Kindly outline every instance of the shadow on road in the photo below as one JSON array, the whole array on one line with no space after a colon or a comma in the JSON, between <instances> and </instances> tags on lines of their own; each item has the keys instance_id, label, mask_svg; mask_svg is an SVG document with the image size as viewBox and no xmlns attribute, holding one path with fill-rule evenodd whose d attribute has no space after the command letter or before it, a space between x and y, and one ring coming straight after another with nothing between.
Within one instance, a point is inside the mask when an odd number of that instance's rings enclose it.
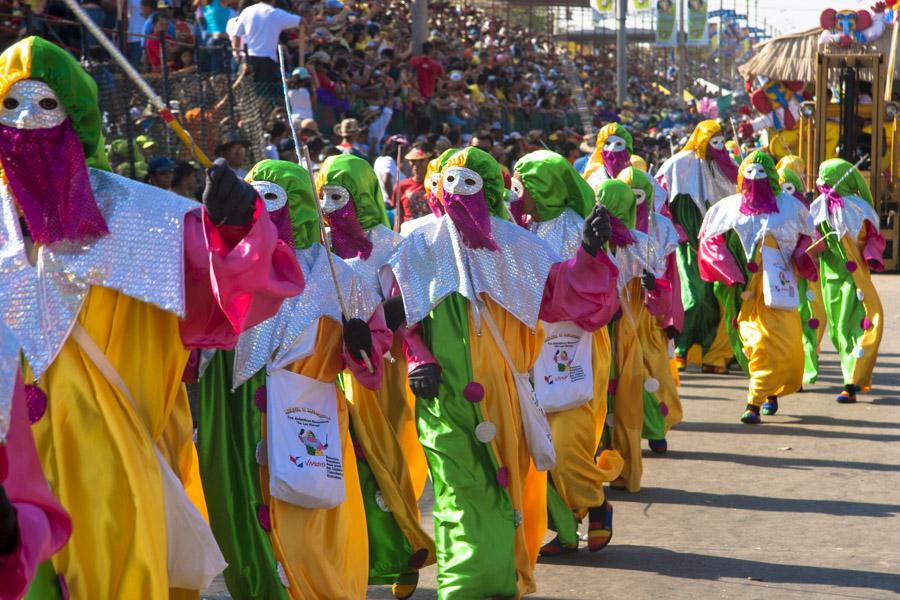
<instances>
[{"instance_id":1,"label":"shadow on road","mask_svg":"<svg viewBox=\"0 0 900 600\"><path fill-rule=\"evenodd\" d=\"M900 575L847 569L781 564L751 560L722 557L650 547L615 545L603 552L602 562L586 553L573 554L565 563L574 566L624 570L658 574L671 577L702 580L745 579L749 577L769 583L828 585L844 588L862 588L900 591Z\"/></svg>"},{"instance_id":2,"label":"shadow on road","mask_svg":"<svg viewBox=\"0 0 900 600\"><path fill-rule=\"evenodd\" d=\"M802 427L796 427L789 424L778 424L770 420L759 426L748 426L739 422L731 423L703 422L682 422L677 427L677 431L689 431L711 433L723 433L731 435L757 435L762 434L795 436L823 438L851 439L876 442L900 442L900 435L894 435L875 433L864 433L848 431L835 431L824 429L814 429ZM778 416L769 419L782 418Z\"/></svg>"},{"instance_id":3,"label":"shadow on road","mask_svg":"<svg viewBox=\"0 0 900 600\"><path fill-rule=\"evenodd\" d=\"M616 490L610 490L610 498L622 502L636 502L644 504L668 504L722 508L756 511L791 513L818 513L832 516L889 517L900 514L900 505L883 504L837 500L827 500L796 498L780 498L739 494L718 494L667 488L642 487L639 495L632 495Z\"/></svg>"},{"instance_id":4,"label":"shadow on road","mask_svg":"<svg viewBox=\"0 0 900 600\"><path fill-rule=\"evenodd\" d=\"M759 456L730 453L722 453L694 451L669 450L665 456L672 459L685 460L728 462L748 466L768 468L809 470L819 468L834 468L858 470L892 472L900 472L900 464L883 464L864 462L793 457L789 455L781 456Z\"/></svg>"}]
</instances>

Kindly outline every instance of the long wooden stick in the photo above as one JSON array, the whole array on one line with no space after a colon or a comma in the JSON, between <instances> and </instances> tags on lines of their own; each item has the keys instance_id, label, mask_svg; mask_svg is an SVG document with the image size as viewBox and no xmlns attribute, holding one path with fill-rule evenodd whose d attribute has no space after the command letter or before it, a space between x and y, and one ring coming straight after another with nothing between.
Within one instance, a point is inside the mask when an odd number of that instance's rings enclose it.
<instances>
[{"instance_id":1,"label":"long wooden stick","mask_svg":"<svg viewBox=\"0 0 900 600\"><path fill-rule=\"evenodd\" d=\"M158 111L163 120L172 130L185 146L189 147L198 161L204 168L208 168L212 165L211 161L201 149L196 145L191 136L176 119L169 108L162 99L141 76L116 46L86 13L76 0L64 0L66 5L84 26L97 40L123 70L128 77L149 100Z\"/></svg>"},{"instance_id":2,"label":"long wooden stick","mask_svg":"<svg viewBox=\"0 0 900 600\"><path fill-rule=\"evenodd\" d=\"M894 14L894 20L890 53L887 68L887 73L885 91L885 102L890 102L892 98L893 82L897 56L898 46L900 42L900 11L895 9Z\"/></svg>"},{"instance_id":3,"label":"long wooden stick","mask_svg":"<svg viewBox=\"0 0 900 600\"><path fill-rule=\"evenodd\" d=\"M286 64L283 47L279 44L278 48L279 64L288 122L295 146L295 153L297 157L297 163L302 166L304 161L310 178L314 177L312 163L307 145L303 145L301 150L300 142L292 116L292 110L288 94L287 77L285 68ZM349 320L349 313L341 290L324 224L324 214L317 197L314 202L317 211L320 236L326 255L332 279L342 315L344 321ZM368 354L360 349L360 354L369 373L374 373L374 368Z\"/></svg>"}]
</instances>

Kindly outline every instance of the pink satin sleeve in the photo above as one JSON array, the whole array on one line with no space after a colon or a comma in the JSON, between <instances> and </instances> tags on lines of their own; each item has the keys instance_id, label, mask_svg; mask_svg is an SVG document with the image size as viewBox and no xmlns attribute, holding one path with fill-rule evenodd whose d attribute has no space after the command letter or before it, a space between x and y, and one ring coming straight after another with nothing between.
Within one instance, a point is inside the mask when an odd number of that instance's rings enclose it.
<instances>
[{"instance_id":1,"label":"pink satin sleeve","mask_svg":"<svg viewBox=\"0 0 900 600\"><path fill-rule=\"evenodd\" d=\"M793 262L796 266L801 277L813 282L818 281L819 275L816 261L806 250L813 244L812 240L809 236L801 234L792 255Z\"/></svg>"},{"instance_id":2,"label":"pink satin sleeve","mask_svg":"<svg viewBox=\"0 0 900 600\"><path fill-rule=\"evenodd\" d=\"M731 286L737 283L745 283L745 279L734 257L727 247L724 234L720 234L700 240L698 252L699 264L699 274L704 281L713 282L721 282Z\"/></svg>"},{"instance_id":3,"label":"pink satin sleeve","mask_svg":"<svg viewBox=\"0 0 900 600\"><path fill-rule=\"evenodd\" d=\"M680 278L677 265L677 257L675 251L667 257L667 269L665 275L665 279L670 283L671 289L671 303L669 313L663 318L661 326L664 328L672 326L679 332L683 331L684 319L684 309L681 294L681 289Z\"/></svg>"},{"instance_id":4,"label":"pink satin sleeve","mask_svg":"<svg viewBox=\"0 0 900 600\"><path fill-rule=\"evenodd\" d=\"M402 340L403 353L408 365L407 371L411 372L416 368L425 364L437 364L437 361L426 345L421 336L420 325L416 324L410 327L405 325L399 328L397 334L401 336Z\"/></svg>"},{"instance_id":5,"label":"pink satin sleeve","mask_svg":"<svg viewBox=\"0 0 900 600\"><path fill-rule=\"evenodd\" d=\"M0 600L13 600L23 597L39 564L48 559L66 543L71 533L71 522L69 516L53 495L46 481L39 461L26 414L26 402L20 377L15 387L12 405L10 428L5 446L0 446L0 464L5 465L6 479L2 482L6 493L17 512L19 535L19 546L11 553L0 557Z\"/></svg>"},{"instance_id":6,"label":"pink satin sleeve","mask_svg":"<svg viewBox=\"0 0 900 600\"><path fill-rule=\"evenodd\" d=\"M587 331L595 331L609 323L619 308L616 285L619 270L602 250L595 259L582 248L578 248L574 258L553 265L545 285L540 312L540 319L549 322L572 321L581 328Z\"/></svg>"},{"instance_id":7,"label":"pink satin sleeve","mask_svg":"<svg viewBox=\"0 0 900 600\"><path fill-rule=\"evenodd\" d=\"M186 348L231 348L240 333L276 314L283 300L301 293L304 285L303 276L292 248L278 238L276 229L264 207L262 201L258 199L253 223L248 227L214 226L204 211L190 212L185 219L185 288L187 315L180 323L181 338Z\"/></svg>"},{"instance_id":8,"label":"pink satin sleeve","mask_svg":"<svg viewBox=\"0 0 900 600\"><path fill-rule=\"evenodd\" d=\"M393 332L386 326L383 309L380 304L368 321L372 339L372 351L369 357L373 367L373 373L368 372L364 361L353 358L345 346L342 352L345 365L359 382L365 387L376 391L381 387L384 370L384 354L390 350L393 340Z\"/></svg>"},{"instance_id":9,"label":"pink satin sleeve","mask_svg":"<svg viewBox=\"0 0 900 600\"><path fill-rule=\"evenodd\" d=\"M886 245L886 241L878 229L869 222L865 220L865 238L862 253L863 257L867 262L870 268L873 272L880 273L884 271L883 256Z\"/></svg>"}]
</instances>

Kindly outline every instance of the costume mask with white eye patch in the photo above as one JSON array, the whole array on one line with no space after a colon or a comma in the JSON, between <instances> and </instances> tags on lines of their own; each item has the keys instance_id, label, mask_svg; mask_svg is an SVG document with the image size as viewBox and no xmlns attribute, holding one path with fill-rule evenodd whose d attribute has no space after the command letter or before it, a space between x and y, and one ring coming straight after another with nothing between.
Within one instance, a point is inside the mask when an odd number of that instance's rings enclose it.
<instances>
[{"instance_id":1,"label":"costume mask with white eye patch","mask_svg":"<svg viewBox=\"0 0 900 600\"><path fill-rule=\"evenodd\" d=\"M324 185L322 189L320 197L320 204L324 213L329 214L339 210L346 206L351 200L350 192L345 187L338 185Z\"/></svg>"},{"instance_id":2,"label":"costume mask with white eye patch","mask_svg":"<svg viewBox=\"0 0 900 600\"><path fill-rule=\"evenodd\" d=\"M621 136L610 135L603 144L603 151L612 152L622 152L627 151L627 143Z\"/></svg>"},{"instance_id":3,"label":"costume mask with white eye patch","mask_svg":"<svg viewBox=\"0 0 900 600\"><path fill-rule=\"evenodd\" d=\"M724 137L720 135L715 135L717 136L712 137L709 142L709 146L716 150L720 151L725 148L725 141Z\"/></svg>"},{"instance_id":4,"label":"costume mask with white eye patch","mask_svg":"<svg viewBox=\"0 0 900 600\"><path fill-rule=\"evenodd\" d=\"M513 200L521 199L524 195L525 190L524 186L521 181L517 178L513 178L511 181L511 191L514 196Z\"/></svg>"},{"instance_id":5,"label":"costume mask with white eye patch","mask_svg":"<svg viewBox=\"0 0 900 600\"><path fill-rule=\"evenodd\" d=\"M446 168L443 174L442 181L442 188L445 193L452 195L470 196L475 194L482 190L483 186L483 178L476 172L468 168L455 166Z\"/></svg>"},{"instance_id":6,"label":"costume mask with white eye patch","mask_svg":"<svg viewBox=\"0 0 900 600\"><path fill-rule=\"evenodd\" d=\"M637 188L632 188L635 198L637 205L641 205L645 202L647 197L646 193L643 189Z\"/></svg>"},{"instance_id":7,"label":"costume mask with white eye patch","mask_svg":"<svg viewBox=\"0 0 900 600\"><path fill-rule=\"evenodd\" d=\"M440 184L441 176L440 172L436 172L431 174L429 181L429 185L431 193L436 195L439 184Z\"/></svg>"},{"instance_id":8,"label":"costume mask with white eye patch","mask_svg":"<svg viewBox=\"0 0 900 600\"><path fill-rule=\"evenodd\" d=\"M745 167L742 174L744 179L753 180L766 179L768 176L763 165L756 163L751 163Z\"/></svg>"},{"instance_id":9,"label":"costume mask with white eye patch","mask_svg":"<svg viewBox=\"0 0 900 600\"><path fill-rule=\"evenodd\" d=\"M789 182L785 182L781 184L781 189L782 191L792 195L796 193L796 190L795 185Z\"/></svg>"},{"instance_id":10,"label":"costume mask with white eye patch","mask_svg":"<svg viewBox=\"0 0 900 600\"><path fill-rule=\"evenodd\" d=\"M263 200L266 206L267 212L272 213L284 207L287 203L287 195L284 189L277 184L267 181L253 181L251 184Z\"/></svg>"},{"instance_id":11,"label":"costume mask with white eye patch","mask_svg":"<svg viewBox=\"0 0 900 600\"><path fill-rule=\"evenodd\" d=\"M0 104L0 124L19 129L42 129L55 127L63 123L67 117L67 113L56 94L46 83L36 80L27 79L18 81L12 85Z\"/></svg>"}]
</instances>

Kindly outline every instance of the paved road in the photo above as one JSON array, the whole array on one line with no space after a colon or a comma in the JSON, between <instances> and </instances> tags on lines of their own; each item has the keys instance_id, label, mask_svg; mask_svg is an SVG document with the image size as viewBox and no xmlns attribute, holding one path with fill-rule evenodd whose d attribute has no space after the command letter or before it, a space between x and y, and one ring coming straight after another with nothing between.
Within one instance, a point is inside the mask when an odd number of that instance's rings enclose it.
<instances>
[{"instance_id":1,"label":"paved road","mask_svg":"<svg viewBox=\"0 0 900 600\"><path fill-rule=\"evenodd\" d=\"M746 390L743 378L687 373L681 383L686 419L669 437L670 452L662 458L645 453L643 489L636 495L613 491L610 495L616 509L614 542L598 555L584 551L559 560L538 562L538 598L577 599L701 599L900 598L900 381L900 276L880 276L875 281L885 305L886 327L873 390L854 406L838 406L833 399L841 384L838 360L829 343L823 345L823 377L805 392L782 400L780 413L756 428L739 423ZM435 569L424 570L416 599L435 599ZM392 598L389 589L372 587L369 598ZM427 514L428 498L423 498L423 509ZM425 518L430 530L430 513Z\"/></svg>"}]
</instances>

